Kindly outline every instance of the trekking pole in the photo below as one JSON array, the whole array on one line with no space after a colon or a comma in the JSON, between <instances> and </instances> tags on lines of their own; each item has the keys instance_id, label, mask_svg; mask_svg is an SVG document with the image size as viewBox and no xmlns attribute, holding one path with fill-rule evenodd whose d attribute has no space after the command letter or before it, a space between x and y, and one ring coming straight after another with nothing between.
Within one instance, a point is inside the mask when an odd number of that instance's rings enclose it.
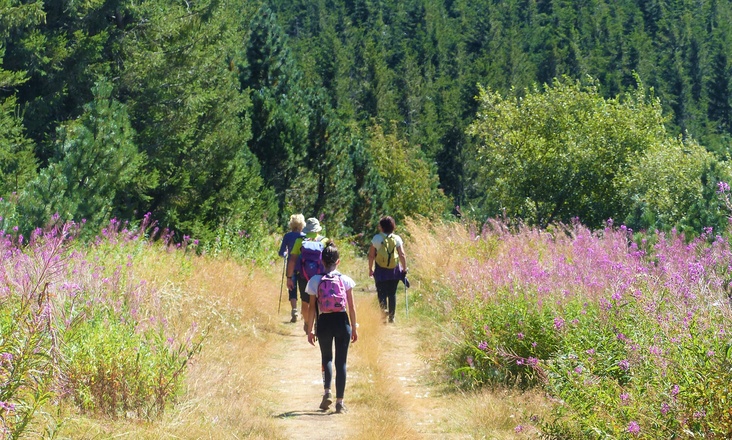
<instances>
[{"instance_id":1,"label":"trekking pole","mask_svg":"<svg viewBox=\"0 0 732 440\"><path fill-rule=\"evenodd\" d=\"M407 290L408 290L407 283L405 283L405 304L406 310L405 308L406 313L406 317L408 320L409 316L409 306Z\"/></svg>"},{"instance_id":2,"label":"trekking pole","mask_svg":"<svg viewBox=\"0 0 732 440\"><path fill-rule=\"evenodd\" d=\"M409 311L408 292L407 294L408 286L409 282L407 278L407 274L405 272L403 281L405 286L405 303L406 319L410 318L409 317ZM406 263L405 266L406 268Z\"/></svg>"},{"instance_id":3,"label":"trekking pole","mask_svg":"<svg viewBox=\"0 0 732 440\"><path fill-rule=\"evenodd\" d=\"M286 267L289 253L287 247L286 250L284 257L283 268L282 276L280 293L278 305L278 315L280 312L281 306L281 302L285 277Z\"/></svg>"}]
</instances>

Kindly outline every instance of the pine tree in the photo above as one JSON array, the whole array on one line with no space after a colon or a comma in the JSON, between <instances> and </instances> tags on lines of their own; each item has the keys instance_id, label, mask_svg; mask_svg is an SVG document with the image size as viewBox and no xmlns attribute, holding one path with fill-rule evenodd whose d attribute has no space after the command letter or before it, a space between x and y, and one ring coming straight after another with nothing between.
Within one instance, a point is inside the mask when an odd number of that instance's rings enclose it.
<instances>
[{"instance_id":1,"label":"pine tree","mask_svg":"<svg viewBox=\"0 0 732 440\"><path fill-rule=\"evenodd\" d=\"M112 86L107 82L101 82L93 88L94 101L85 106L85 113L78 119L60 126L53 163L42 171L38 177L23 194L19 203L19 210L27 222L26 229L44 225L55 213L63 220L87 221L94 231L113 215L114 198L139 172L142 159L133 141L133 132L125 106L111 98Z\"/></svg>"},{"instance_id":2,"label":"pine tree","mask_svg":"<svg viewBox=\"0 0 732 440\"><path fill-rule=\"evenodd\" d=\"M252 137L248 144L251 151L255 154L262 166L262 177L276 192L281 212L286 202L286 191L293 187L306 139L306 120L303 112L304 104L300 87L301 75L287 45L287 39L271 10L264 5L255 15L249 26L249 33L244 45L244 56L239 65L239 77L241 89L250 93L252 105L250 116Z\"/></svg>"}]
</instances>

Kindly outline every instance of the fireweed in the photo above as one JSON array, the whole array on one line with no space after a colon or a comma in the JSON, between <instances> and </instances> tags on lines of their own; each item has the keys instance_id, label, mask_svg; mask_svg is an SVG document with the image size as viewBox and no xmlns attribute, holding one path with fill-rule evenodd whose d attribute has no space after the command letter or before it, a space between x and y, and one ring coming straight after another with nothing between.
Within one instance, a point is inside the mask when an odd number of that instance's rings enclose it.
<instances>
[{"instance_id":1,"label":"fireweed","mask_svg":"<svg viewBox=\"0 0 732 440\"><path fill-rule=\"evenodd\" d=\"M685 437L730 438L732 434L731 392L729 384L732 380L732 340L730 314L730 290L732 255L727 239L710 231L691 241L676 233L657 233L652 241L634 241L632 231L609 223L605 229L594 233L578 223L548 231L524 227L511 233L503 224L491 223L462 242L453 236L448 244L453 249L463 247L465 254L471 256L470 246L486 248L480 242L491 242L492 253L481 258L465 258L462 263L443 275L441 283L454 294L450 315L463 339L455 345L448 362L457 386L470 387L503 385L525 387L544 387L556 402L554 417L537 424L548 438L680 438Z\"/></svg>"},{"instance_id":2,"label":"fireweed","mask_svg":"<svg viewBox=\"0 0 732 440\"><path fill-rule=\"evenodd\" d=\"M35 231L29 239L3 231L0 235L0 251L3 257L0 269L0 429L5 438L17 438L31 426L34 413L48 400L71 402L83 411L110 416L150 418L160 414L176 396L188 361L199 350L201 338L192 332L185 341L176 341L170 334L157 291L135 275L135 261L150 245L150 237L157 232L147 216L140 227L132 228L113 220L93 243L74 242L80 225L70 223Z\"/></svg>"}]
</instances>

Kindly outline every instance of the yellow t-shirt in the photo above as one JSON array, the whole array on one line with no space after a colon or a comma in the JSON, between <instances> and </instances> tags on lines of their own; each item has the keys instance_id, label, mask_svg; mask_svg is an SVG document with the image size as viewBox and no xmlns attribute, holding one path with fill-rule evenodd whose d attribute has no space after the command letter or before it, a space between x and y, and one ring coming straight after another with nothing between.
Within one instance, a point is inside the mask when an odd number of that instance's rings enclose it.
<instances>
[{"instance_id":1,"label":"yellow t-shirt","mask_svg":"<svg viewBox=\"0 0 732 440\"><path fill-rule=\"evenodd\" d=\"M293 248L290 254L293 255L299 255L301 249L303 238L298 238L293 246ZM311 232L306 234L305 238L313 239L317 241L323 240L326 245L328 239L319 235L315 232Z\"/></svg>"}]
</instances>

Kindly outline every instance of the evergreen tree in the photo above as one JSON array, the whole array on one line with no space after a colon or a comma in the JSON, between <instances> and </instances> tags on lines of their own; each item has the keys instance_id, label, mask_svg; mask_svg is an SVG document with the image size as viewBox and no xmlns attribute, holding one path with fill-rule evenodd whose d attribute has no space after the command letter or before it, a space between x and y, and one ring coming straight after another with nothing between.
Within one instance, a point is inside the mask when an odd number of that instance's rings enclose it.
<instances>
[{"instance_id":1,"label":"evergreen tree","mask_svg":"<svg viewBox=\"0 0 732 440\"><path fill-rule=\"evenodd\" d=\"M136 180L127 200L121 201L128 215L140 216L149 211L164 226L200 239L211 239L220 228L235 229L244 224L257 225L265 218L272 219L271 192L264 187L258 161L246 147L251 135L248 115L250 104L248 97L240 91L234 60L241 43L240 16L225 8L217 1L170 5L162 1L141 4L137 13L145 19L146 25L136 30L125 42L123 55L128 62L120 79L120 94L126 97L136 133L136 143L147 156L144 170L145 179ZM237 10L237 14L249 14L243 3Z\"/></svg>"},{"instance_id":2,"label":"evergreen tree","mask_svg":"<svg viewBox=\"0 0 732 440\"><path fill-rule=\"evenodd\" d=\"M304 110L304 101L300 87L301 75L287 45L287 39L271 10L264 5L255 15L249 26L249 33L245 42L244 57L240 62L239 70L241 89L250 93L252 103L251 114L252 137L248 144L251 151L256 155L262 166L262 177L276 192L281 212L286 200L286 191L296 186L294 182L304 150L307 131Z\"/></svg>"},{"instance_id":3,"label":"evergreen tree","mask_svg":"<svg viewBox=\"0 0 732 440\"><path fill-rule=\"evenodd\" d=\"M732 90L730 82L731 71L727 54L720 47L713 57L711 68L711 77L707 84L707 93L709 97L708 110L708 118L716 123L716 131L724 133L728 133L732 134Z\"/></svg>"},{"instance_id":4,"label":"evergreen tree","mask_svg":"<svg viewBox=\"0 0 732 440\"><path fill-rule=\"evenodd\" d=\"M142 158L133 142L133 133L125 107L111 97L112 86L103 80L93 90L94 100L85 107L85 112L79 119L60 126L54 160L48 167L42 170L38 177L23 194L19 202L19 210L26 222L25 229L41 226L51 219L54 214L58 214L61 220L85 220L95 230L113 215L115 195L139 174Z\"/></svg>"},{"instance_id":5,"label":"evergreen tree","mask_svg":"<svg viewBox=\"0 0 732 440\"><path fill-rule=\"evenodd\" d=\"M25 135L21 120L17 116L17 107L15 98L11 97L0 101L0 197L7 197L22 190L28 182L34 178L36 173L36 160L33 151L33 144Z\"/></svg>"}]
</instances>

